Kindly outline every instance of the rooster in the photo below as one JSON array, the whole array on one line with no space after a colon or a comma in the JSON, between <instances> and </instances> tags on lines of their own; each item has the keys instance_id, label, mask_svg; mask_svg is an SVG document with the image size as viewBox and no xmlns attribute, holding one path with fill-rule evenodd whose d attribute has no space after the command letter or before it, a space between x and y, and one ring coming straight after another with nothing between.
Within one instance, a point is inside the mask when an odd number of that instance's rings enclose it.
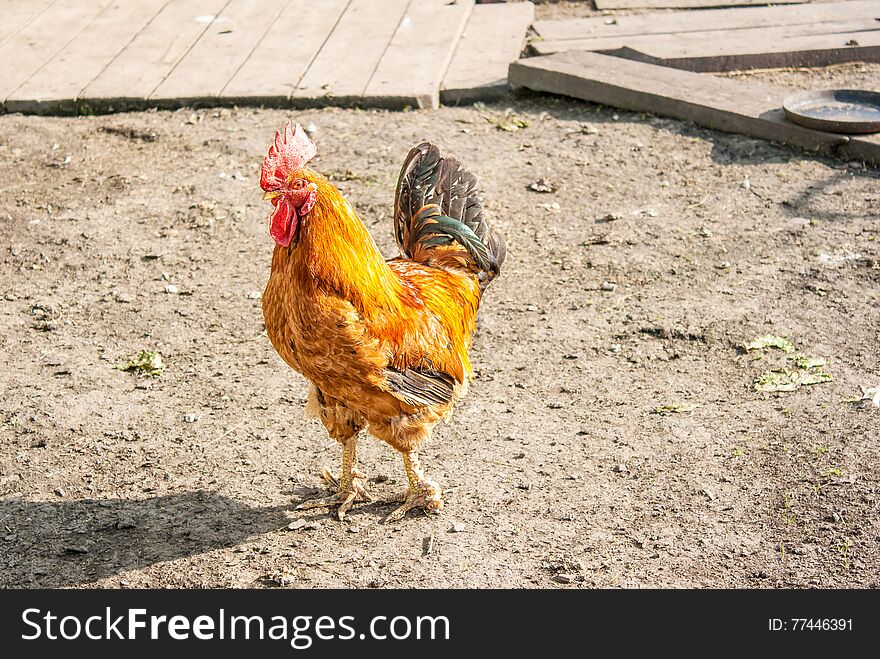
<instances>
[{"instance_id":1,"label":"rooster","mask_svg":"<svg viewBox=\"0 0 880 659\"><path fill-rule=\"evenodd\" d=\"M321 421L331 437L342 445L342 464L338 479L325 468L324 477L335 490L328 496L305 501L297 509L336 507L340 521L355 502L371 501L364 475L357 466L357 438L363 428L401 453L409 488L392 501L402 503L384 521L401 520L411 509L439 512L443 504L440 486L425 476L416 452L438 422L449 417L455 401L465 394L473 372L468 354L482 293L499 272L506 253L504 239L486 223L475 179L457 160L442 156L436 146L425 141L408 153L399 176L394 205L394 234L403 256L386 261L352 206L326 178L305 165L316 155L316 147L300 126L288 124L277 134L262 165L261 184L265 199L273 204L268 230L275 243L271 272L262 300L267 335L282 359L311 382L306 414Z\"/></svg>"}]
</instances>

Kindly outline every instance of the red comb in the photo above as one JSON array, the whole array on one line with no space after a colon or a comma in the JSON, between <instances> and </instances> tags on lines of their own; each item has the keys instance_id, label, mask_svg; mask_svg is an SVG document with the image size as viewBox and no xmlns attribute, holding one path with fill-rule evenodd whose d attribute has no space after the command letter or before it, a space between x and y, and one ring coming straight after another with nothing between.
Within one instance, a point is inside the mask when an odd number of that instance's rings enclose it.
<instances>
[{"instance_id":1,"label":"red comb","mask_svg":"<svg viewBox=\"0 0 880 659\"><path fill-rule=\"evenodd\" d=\"M289 173L299 170L311 159L316 155L316 147L299 124L292 125L289 121L283 131L276 131L275 140L263 162L260 185L264 191L270 191L278 189L287 179Z\"/></svg>"}]
</instances>

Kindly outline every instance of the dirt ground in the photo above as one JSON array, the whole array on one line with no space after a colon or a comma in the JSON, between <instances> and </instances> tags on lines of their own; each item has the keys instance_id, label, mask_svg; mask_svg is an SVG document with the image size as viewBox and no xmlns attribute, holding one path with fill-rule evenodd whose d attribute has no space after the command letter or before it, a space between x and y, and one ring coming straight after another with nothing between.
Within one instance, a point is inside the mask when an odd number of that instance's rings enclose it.
<instances>
[{"instance_id":1,"label":"dirt ground","mask_svg":"<svg viewBox=\"0 0 880 659\"><path fill-rule=\"evenodd\" d=\"M880 385L880 182L877 170L675 122L547 96L523 95L493 106L403 113L330 109L296 113L249 109L154 112L83 118L0 116L0 329L5 363L0 385L0 586L147 587L880 587L880 410L862 397L864 388ZM279 361L263 332L259 295L267 279L273 244L266 231L268 208L260 199L257 170L274 131L290 118L312 125L320 153L315 166L339 182L388 256L394 255L390 211L398 167L410 145L429 138L465 162L481 178L491 216L509 240L506 269L485 296L473 356L479 377L450 423L442 426L423 454L428 473L446 489L442 516L413 515L392 527L378 523L391 507L373 504L355 508L343 524L322 512L294 513L294 504L320 491L319 468L338 463L338 449L317 422L302 419L307 383ZM763 372L788 362L780 351L745 352L741 345L764 333L787 337L804 356L826 359L833 381L783 393L757 393L752 384ZM399 457L386 445L369 438L361 442L363 462L378 496L397 491L404 481ZM815 73L753 74L796 87L814 80L880 86L880 66L852 65ZM167 369L151 379L116 369L141 349L160 351ZM503 132L484 119L510 108L530 124L517 132ZM543 177L559 190L537 193L527 187Z\"/></svg>"}]
</instances>

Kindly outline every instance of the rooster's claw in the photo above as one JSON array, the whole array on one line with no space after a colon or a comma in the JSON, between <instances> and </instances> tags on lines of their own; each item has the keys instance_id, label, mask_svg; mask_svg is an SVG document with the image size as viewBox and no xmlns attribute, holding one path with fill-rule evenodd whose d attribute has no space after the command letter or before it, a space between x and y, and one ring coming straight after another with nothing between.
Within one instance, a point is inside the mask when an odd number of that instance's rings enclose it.
<instances>
[{"instance_id":1,"label":"rooster's claw","mask_svg":"<svg viewBox=\"0 0 880 659\"><path fill-rule=\"evenodd\" d=\"M419 482L416 487L412 488L398 496L385 500L386 503L403 501L403 504L394 510L383 520L384 524L392 523L403 519L408 511L417 508L422 508L427 513L437 513L442 509L443 503L439 486L432 481L426 479Z\"/></svg>"},{"instance_id":2,"label":"rooster's claw","mask_svg":"<svg viewBox=\"0 0 880 659\"><path fill-rule=\"evenodd\" d=\"M369 502L374 500L362 483L365 481L364 475L353 468L350 486L342 489L338 480L325 466L321 476L337 491L332 494L311 499L302 502L296 506L295 510L305 510L317 508L330 508L338 506L336 517L341 521L345 520L345 515L355 502Z\"/></svg>"}]
</instances>

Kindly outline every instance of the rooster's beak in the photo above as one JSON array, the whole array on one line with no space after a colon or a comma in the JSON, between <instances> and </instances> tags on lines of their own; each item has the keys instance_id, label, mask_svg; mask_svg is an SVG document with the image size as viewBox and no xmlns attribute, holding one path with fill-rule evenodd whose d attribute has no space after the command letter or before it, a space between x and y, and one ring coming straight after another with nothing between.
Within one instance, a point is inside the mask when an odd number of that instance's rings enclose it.
<instances>
[{"instance_id":1,"label":"rooster's beak","mask_svg":"<svg viewBox=\"0 0 880 659\"><path fill-rule=\"evenodd\" d=\"M264 201L271 201L278 197L283 193L279 190L273 191L268 191L263 194L262 199Z\"/></svg>"}]
</instances>

